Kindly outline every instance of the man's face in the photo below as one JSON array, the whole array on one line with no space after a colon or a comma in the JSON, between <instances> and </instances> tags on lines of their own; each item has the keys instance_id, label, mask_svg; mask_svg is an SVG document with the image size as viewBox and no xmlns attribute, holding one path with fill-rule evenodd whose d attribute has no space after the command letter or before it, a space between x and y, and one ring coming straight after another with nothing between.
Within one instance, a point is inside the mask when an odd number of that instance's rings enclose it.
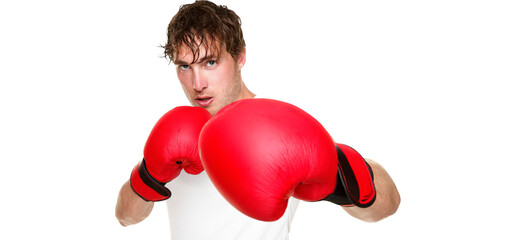
<instances>
[{"instance_id":1,"label":"man's face","mask_svg":"<svg viewBox=\"0 0 516 240\"><path fill-rule=\"evenodd\" d=\"M214 55L211 51L206 52L206 48L201 45L199 50L200 52L199 57L196 62L192 64L193 55L190 49L183 45L180 49L178 56L174 61L176 68L178 78L187 97L193 106L197 106L205 108L213 115L226 105L232 102L243 98L244 88L240 72L241 69L245 63L245 49L236 60L223 48L220 52L218 57Z\"/></svg>"}]
</instances>

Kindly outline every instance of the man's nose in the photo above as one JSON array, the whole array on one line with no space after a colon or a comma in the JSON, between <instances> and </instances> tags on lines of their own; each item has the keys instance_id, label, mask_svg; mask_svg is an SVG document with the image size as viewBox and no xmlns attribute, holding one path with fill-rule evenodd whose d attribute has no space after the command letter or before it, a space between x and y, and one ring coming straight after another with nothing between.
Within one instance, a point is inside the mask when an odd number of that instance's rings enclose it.
<instances>
[{"instance_id":1,"label":"man's nose","mask_svg":"<svg viewBox=\"0 0 516 240\"><path fill-rule=\"evenodd\" d=\"M199 70L195 70L194 72L193 87L196 91L200 92L205 89L208 85L207 86L207 82L200 71Z\"/></svg>"}]
</instances>

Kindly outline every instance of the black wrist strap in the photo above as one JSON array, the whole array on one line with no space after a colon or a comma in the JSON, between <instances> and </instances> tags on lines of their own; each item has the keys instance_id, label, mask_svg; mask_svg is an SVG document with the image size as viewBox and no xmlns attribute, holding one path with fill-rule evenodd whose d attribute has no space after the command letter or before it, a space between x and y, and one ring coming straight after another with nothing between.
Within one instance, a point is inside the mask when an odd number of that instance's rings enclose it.
<instances>
[{"instance_id":1,"label":"black wrist strap","mask_svg":"<svg viewBox=\"0 0 516 240\"><path fill-rule=\"evenodd\" d=\"M338 205L355 205L364 208L372 205L375 199L365 204L361 204L359 201L360 196L360 191L356 176L355 175L344 152L337 146L336 147L338 158L339 166L337 174L337 182L333 193L332 193L322 200L329 201ZM372 170L370 166L366 161L362 159L366 165L369 171L372 180L374 181L374 176Z\"/></svg>"},{"instance_id":2,"label":"black wrist strap","mask_svg":"<svg viewBox=\"0 0 516 240\"><path fill-rule=\"evenodd\" d=\"M145 159L143 157L143 159L139 165L138 168L139 175L143 183L144 183L149 187L159 194L167 198L171 196L171 193L169 189L165 187L165 184L160 182L153 178L149 172L148 172Z\"/></svg>"}]
</instances>

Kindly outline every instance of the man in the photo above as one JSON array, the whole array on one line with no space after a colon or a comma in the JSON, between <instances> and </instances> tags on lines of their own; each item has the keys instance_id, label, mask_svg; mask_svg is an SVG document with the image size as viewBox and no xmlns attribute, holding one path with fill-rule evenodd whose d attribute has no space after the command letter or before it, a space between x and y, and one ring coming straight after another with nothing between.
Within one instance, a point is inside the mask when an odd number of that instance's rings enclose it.
<instances>
[{"instance_id":1,"label":"man","mask_svg":"<svg viewBox=\"0 0 516 240\"><path fill-rule=\"evenodd\" d=\"M166 55L175 64L178 78L185 93L192 105L204 108L213 116L225 106L237 100L253 98L256 96L245 86L241 76L241 71L246 61L246 50L239 17L232 11L223 6L219 6L207 1L197 1L192 4L183 5L171 21L168 28L168 43L164 46ZM173 196L167 200L172 239L288 239L289 228L299 200L291 198L285 213L279 220L272 222L259 221L245 216L232 207L216 190L205 172L193 176L182 171L179 176L166 185L173 191ZM377 163L371 160L366 160L374 176L374 185L376 189L376 199L372 205L366 208L347 206L341 207L349 214L364 221L375 222L391 215L397 210L400 200L395 184L384 169ZM129 180L121 187L116 208L116 216L122 226L126 226L138 223L145 219L152 211L154 202L145 200L131 188L131 184Z\"/></svg>"}]
</instances>

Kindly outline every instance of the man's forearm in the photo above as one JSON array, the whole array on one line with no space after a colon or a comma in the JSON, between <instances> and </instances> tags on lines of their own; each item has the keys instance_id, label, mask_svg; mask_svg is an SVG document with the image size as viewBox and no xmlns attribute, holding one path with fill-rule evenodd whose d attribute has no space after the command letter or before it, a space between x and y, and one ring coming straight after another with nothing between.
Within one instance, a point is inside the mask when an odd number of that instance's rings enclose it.
<instances>
[{"instance_id":1,"label":"man's forearm","mask_svg":"<svg viewBox=\"0 0 516 240\"><path fill-rule=\"evenodd\" d=\"M128 180L122 187L119 194L116 206L115 214L117 218L122 226L126 226L138 223L144 220L149 215L153 208L155 202L146 202L140 197L131 189L130 183Z\"/></svg>"},{"instance_id":2,"label":"man's forearm","mask_svg":"<svg viewBox=\"0 0 516 240\"><path fill-rule=\"evenodd\" d=\"M376 222L389 216L396 212L400 203L400 196L396 187L392 179L383 167L377 163L369 159L365 159L370 165L374 175L374 182L376 190L376 200L369 208L360 208L355 206L349 207L343 207L350 215L366 222Z\"/></svg>"}]
</instances>

